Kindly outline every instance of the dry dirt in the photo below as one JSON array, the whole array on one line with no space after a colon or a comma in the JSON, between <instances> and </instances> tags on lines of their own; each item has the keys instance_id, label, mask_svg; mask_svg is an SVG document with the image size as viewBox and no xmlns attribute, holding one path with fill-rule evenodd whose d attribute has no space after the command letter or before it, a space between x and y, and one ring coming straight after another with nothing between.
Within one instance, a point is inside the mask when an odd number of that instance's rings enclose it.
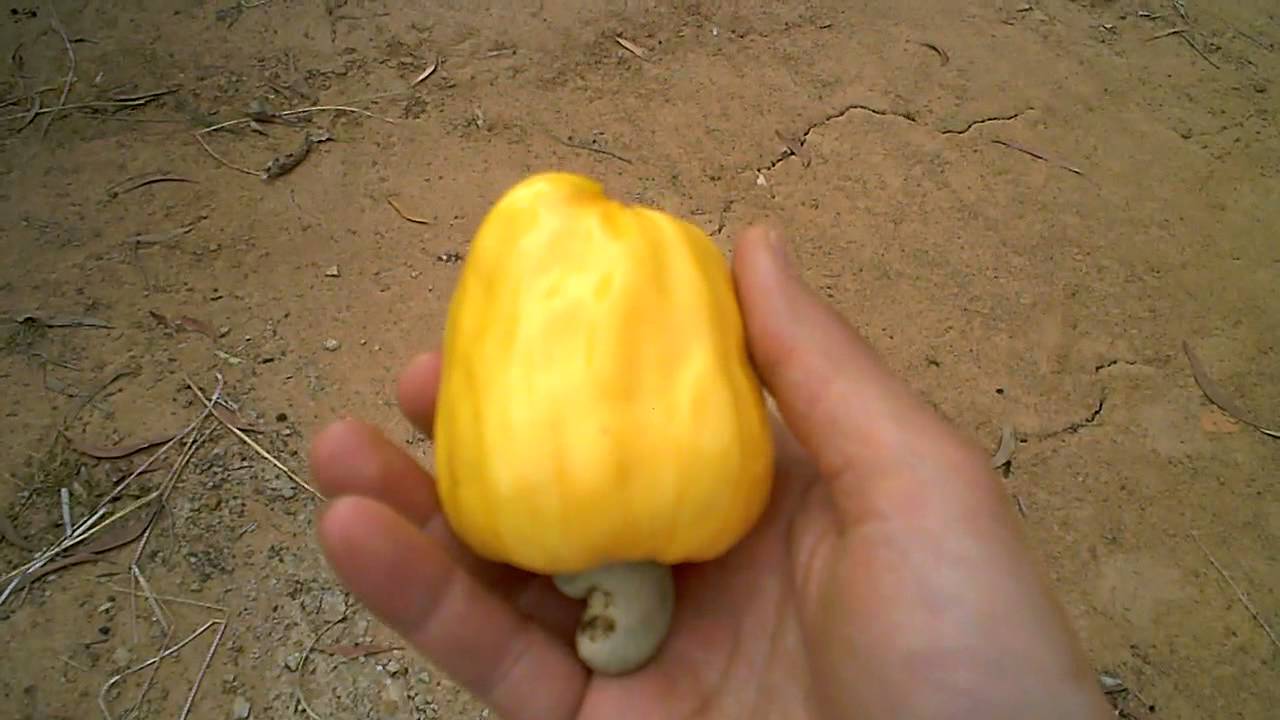
<instances>
[{"instance_id":1,"label":"dry dirt","mask_svg":"<svg viewBox=\"0 0 1280 720\"><path fill-rule=\"evenodd\" d=\"M1280 10L1272 0L1185 0L1186 19L1173 2L710 2L384 3L377 0L57 3L56 12L76 57L65 110L56 113L70 59L48 3L10 2L0 31L5 99L0 167L3 455L0 510L12 528L0 549L5 574L23 563L63 534L59 489L78 523L157 448L106 461L84 454L180 431L203 409L183 375L211 392L220 373L252 439L305 479L305 443L323 422L348 412L383 424L427 459L430 447L399 417L391 399L394 374L413 353L434 346L467 239L495 195L528 172L555 167L596 175L616 194L693 218L727 248L736 228L769 217L789 229L805 272L914 385L960 426L992 446L1007 423L1018 437L1006 482L1098 669L1130 687L1112 700L1132 718L1264 718L1280 703L1280 652L1262 625L1280 626L1280 443L1214 409L1197 387L1181 343L1191 341L1211 375L1259 420L1280 423L1280 132ZM102 694L113 716L176 717L222 628L190 717L307 717L300 696L318 717L482 717L485 709L372 621L333 582L311 537L315 499L212 420L165 502L137 564L169 619L160 626L128 570L140 540L43 577L0 607L0 716L19 718L93 718L104 683L214 619L226 618L159 665L126 677ZM218 163L194 138L198 128L242 118L258 97L275 109L347 104L395 121L335 110L303 115L306 125L240 124L203 136L225 162L256 171L321 129L333 134L292 172L269 182ZM141 475L121 492L116 510L165 486L166 471ZM104 320L109 329L10 322L25 313ZM152 172L186 178L118 191L112 184ZM649 51L643 60L614 41L619 34ZM181 445L157 461L173 467Z\"/></svg>"}]
</instances>

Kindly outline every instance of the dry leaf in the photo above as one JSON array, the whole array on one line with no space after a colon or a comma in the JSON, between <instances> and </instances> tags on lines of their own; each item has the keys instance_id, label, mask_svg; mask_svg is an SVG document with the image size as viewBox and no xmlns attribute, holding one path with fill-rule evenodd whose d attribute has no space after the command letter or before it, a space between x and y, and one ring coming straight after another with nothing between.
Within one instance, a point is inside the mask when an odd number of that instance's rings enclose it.
<instances>
[{"instance_id":1,"label":"dry leaf","mask_svg":"<svg viewBox=\"0 0 1280 720\"><path fill-rule=\"evenodd\" d=\"M132 542L141 535L156 516L160 506L156 500L139 506L128 514L115 520L81 545L80 550L85 553L101 553Z\"/></svg>"},{"instance_id":2,"label":"dry leaf","mask_svg":"<svg viewBox=\"0 0 1280 720\"><path fill-rule=\"evenodd\" d=\"M646 61L650 52L631 41L621 36L615 36L616 42L625 49L641 59Z\"/></svg>"},{"instance_id":3,"label":"dry leaf","mask_svg":"<svg viewBox=\"0 0 1280 720\"><path fill-rule=\"evenodd\" d=\"M151 173L130 177L111 186L106 191L107 197L112 199L145 186L157 183L171 182L194 183L191 179L181 176L160 172L158 173ZM155 97L159 95L151 95Z\"/></svg>"},{"instance_id":4,"label":"dry leaf","mask_svg":"<svg viewBox=\"0 0 1280 720\"><path fill-rule=\"evenodd\" d=\"M173 432L144 439L123 443L113 446L95 446L80 440L68 437L69 444L80 453L99 459L118 459L130 456L144 449L167 442L175 436Z\"/></svg>"},{"instance_id":5,"label":"dry leaf","mask_svg":"<svg viewBox=\"0 0 1280 720\"><path fill-rule=\"evenodd\" d=\"M195 332L206 336L212 339L215 337L215 330L205 322L189 316L181 316L171 324L175 329L190 332Z\"/></svg>"},{"instance_id":6,"label":"dry leaf","mask_svg":"<svg viewBox=\"0 0 1280 720\"><path fill-rule=\"evenodd\" d=\"M1004 465L1010 461L1013 455L1017 442L1016 434L1012 425L1003 425L1001 431L1001 438L998 448L992 457L990 463L992 468L998 468Z\"/></svg>"},{"instance_id":7,"label":"dry leaf","mask_svg":"<svg viewBox=\"0 0 1280 720\"><path fill-rule=\"evenodd\" d=\"M411 87L417 85L431 76L437 70L439 63L438 59L429 66L417 77L411 82Z\"/></svg>"},{"instance_id":8,"label":"dry leaf","mask_svg":"<svg viewBox=\"0 0 1280 720\"><path fill-rule=\"evenodd\" d=\"M252 424L240 416L237 412L222 405L216 405L213 409L213 413L218 419L231 426L237 429L248 432L261 432L261 428Z\"/></svg>"},{"instance_id":9,"label":"dry leaf","mask_svg":"<svg viewBox=\"0 0 1280 720\"><path fill-rule=\"evenodd\" d=\"M20 590L26 586L48 575L68 567L89 562L99 562L108 561L105 557L91 553L83 552L58 560L49 563L37 570L19 578L12 590Z\"/></svg>"},{"instance_id":10,"label":"dry leaf","mask_svg":"<svg viewBox=\"0 0 1280 720\"><path fill-rule=\"evenodd\" d=\"M1280 438L1280 430L1268 428L1251 419L1248 415L1208 374L1202 362L1191 346L1189 342L1184 340L1183 348L1192 370L1195 381L1207 398L1231 417L1253 427L1265 435L1275 438Z\"/></svg>"}]
</instances>

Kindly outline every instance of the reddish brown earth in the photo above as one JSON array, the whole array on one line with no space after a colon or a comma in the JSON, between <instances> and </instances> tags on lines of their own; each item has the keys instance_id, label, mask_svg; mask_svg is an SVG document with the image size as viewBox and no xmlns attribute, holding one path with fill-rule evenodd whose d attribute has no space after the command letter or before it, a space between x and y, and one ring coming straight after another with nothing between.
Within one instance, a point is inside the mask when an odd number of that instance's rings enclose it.
<instances>
[{"instance_id":1,"label":"reddish brown earth","mask_svg":"<svg viewBox=\"0 0 1280 720\"><path fill-rule=\"evenodd\" d=\"M1186 1L1187 20L1169 2L807 3L570 2L518 4L344 2L58 2L55 7L76 59L65 110L56 113L69 58L47 3L12 2L0 28L2 115L0 312L99 318L111 328L3 325L0 511L18 541L44 548L63 533L58 490L67 487L73 520L83 519L148 453L101 461L75 450L143 440L184 428L201 410L183 375L211 391L220 373L256 443L305 479L305 443L324 421L349 412L379 423L427 458L430 448L399 417L391 396L395 374L411 355L437 343L457 263L480 216L501 190L532 170L562 168L595 175L615 194L693 218L727 248L736 229L771 218L791 233L804 271L920 391L963 428L993 446L1007 423L1019 437L1006 482L1097 667L1132 689L1112 698L1128 718L1265 718L1280 700L1280 652L1261 625L1280 625L1280 444L1215 410L1197 387L1181 344L1190 340L1211 376L1261 421L1280 424L1280 247L1279 8L1266 0ZM142 698L137 717L176 717L220 627L226 627L192 705L192 718L305 717L299 697L320 717L480 717L484 709L368 617L332 580L311 537L315 500L228 431L210 421L137 562L168 618L161 626L127 574L139 541L45 577L0 607L0 715L19 718L93 718L103 684L216 618L226 619L158 666L123 678L103 695L114 718ZM257 97L275 109L348 105L395 121L335 110L306 114L307 126L241 124L203 136L226 162L254 170L298 147L307 131L332 133L293 172L269 182L220 164L196 142L195 130L242 117ZM157 171L193 181L155 183L110 196L113 183ZM142 475L122 492L126 504L163 487L165 472ZM0 565L7 574L33 554L0 542ZM168 88L175 91L134 106L120 99ZM650 52L643 60L614 41L618 34Z\"/></svg>"}]
</instances>

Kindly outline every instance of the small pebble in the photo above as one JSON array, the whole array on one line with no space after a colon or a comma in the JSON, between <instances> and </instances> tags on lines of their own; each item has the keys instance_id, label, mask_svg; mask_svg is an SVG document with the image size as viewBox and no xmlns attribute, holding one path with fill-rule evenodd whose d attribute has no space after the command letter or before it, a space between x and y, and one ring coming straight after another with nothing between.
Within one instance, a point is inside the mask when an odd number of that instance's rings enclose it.
<instances>
[{"instance_id":1,"label":"small pebble","mask_svg":"<svg viewBox=\"0 0 1280 720\"><path fill-rule=\"evenodd\" d=\"M323 343L324 350L332 352L338 350L341 346L340 342L334 338L328 338Z\"/></svg>"},{"instance_id":2,"label":"small pebble","mask_svg":"<svg viewBox=\"0 0 1280 720\"><path fill-rule=\"evenodd\" d=\"M111 654L111 661L114 666L123 667L127 665L131 659L131 653L127 647L119 647Z\"/></svg>"},{"instance_id":3,"label":"small pebble","mask_svg":"<svg viewBox=\"0 0 1280 720\"><path fill-rule=\"evenodd\" d=\"M340 271L338 265L334 265L326 269L324 275L327 277L340 277Z\"/></svg>"},{"instance_id":4,"label":"small pebble","mask_svg":"<svg viewBox=\"0 0 1280 720\"><path fill-rule=\"evenodd\" d=\"M232 720L246 720L250 717L251 711L251 706L248 700L242 696L237 696L233 701L232 705L231 716Z\"/></svg>"},{"instance_id":5,"label":"small pebble","mask_svg":"<svg viewBox=\"0 0 1280 720\"><path fill-rule=\"evenodd\" d=\"M289 670L295 672L300 668L302 658L300 653L293 653L284 658L284 666Z\"/></svg>"}]
</instances>

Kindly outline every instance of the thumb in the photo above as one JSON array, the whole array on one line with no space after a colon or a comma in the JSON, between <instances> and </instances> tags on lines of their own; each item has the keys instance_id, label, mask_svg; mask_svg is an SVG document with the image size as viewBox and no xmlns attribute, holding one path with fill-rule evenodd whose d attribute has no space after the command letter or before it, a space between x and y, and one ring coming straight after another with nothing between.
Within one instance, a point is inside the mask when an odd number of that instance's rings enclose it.
<instances>
[{"instance_id":1,"label":"thumb","mask_svg":"<svg viewBox=\"0 0 1280 720\"><path fill-rule=\"evenodd\" d=\"M744 232L735 245L733 267L739 302L743 310L749 351L762 379L775 397L784 420L801 445L812 455L823 475L831 479L853 471L859 474L883 468L885 463L903 457L914 432L940 426L940 418L883 364L871 347L834 309L806 285L792 265L780 234L771 228L753 227Z\"/></svg>"}]
</instances>

